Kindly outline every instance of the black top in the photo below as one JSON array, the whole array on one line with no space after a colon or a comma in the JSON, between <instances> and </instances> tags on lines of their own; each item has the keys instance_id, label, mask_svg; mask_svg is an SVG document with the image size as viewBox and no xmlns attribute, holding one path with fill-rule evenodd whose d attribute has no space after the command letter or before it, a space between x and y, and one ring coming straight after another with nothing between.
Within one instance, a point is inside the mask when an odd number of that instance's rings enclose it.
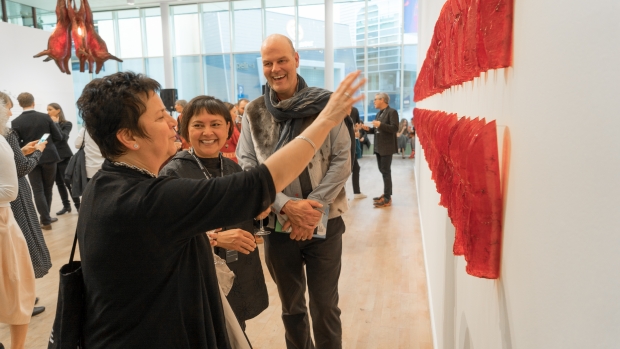
<instances>
[{"instance_id":1,"label":"black top","mask_svg":"<svg viewBox=\"0 0 620 349\"><path fill-rule=\"evenodd\" d=\"M85 314L84 335L86 348L190 348L195 349L230 348L211 249L206 231L252 219L267 208L275 198L275 189L269 170L263 165L251 170L211 180L182 179L164 176L153 178L131 169L114 165L106 160L101 169L91 180L85 190L78 222L78 237L85 287Z\"/></svg>"},{"instance_id":2,"label":"black top","mask_svg":"<svg viewBox=\"0 0 620 349\"><path fill-rule=\"evenodd\" d=\"M62 160L69 158L73 155L71 148L68 144L69 136L72 129L72 124L69 120L62 123L54 123L61 132L62 138L60 141L55 141L54 143L57 149L59 156Z\"/></svg>"},{"instance_id":3,"label":"black top","mask_svg":"<svg viewBox=\"0 0 620 349\"><path fill-rule=\"evenodd\" d=\"M361 123L360 117L359 115L359 111L356 107L352 107L351 113L350 116L354 124L358 124Z\"/></svg>"},{"instance_id":4,"label":"black top","mask_svg":"<svg viewBox=\"0 0 620 349\"><path fill-rule=\"evenodd\" d=\"M374 152L382 156L392 155L398 151L396 133L398 132L399 120L398 112L394 109L388 106L377 114L376 119L382 123L378 128L370 128L369 133L375 133L374 148Z\"/></svg>"},{"instance_id":5,"label":"black top","mask_svg":"<svg viewBox=\"0 0 620 349\"><path fill-rule=\"evenodd\" d=\"M58 162L61 160L54 143L62 139L62 135L60 131L53 122L49 115L32 110L28 110L23 113L12 121L12 128L17 134L19 139L20 147L22 147L31 141L38 140L46 133L50 134L47 144L39 161L39 164L52 163Z\"/></svg>"},{"instance_id":6,"label":"black top","mask_svg":"<svg viewBox=\"0 0 620 349\"><path fill-rule=\"evenodd\" d=\"M258 249L256 249L248 255L237 253L238 260L228 263L228 267L235 273L235 279L227 298L235 314L241 322L255 317L268 307L269 299ZM206 179L193 156L187 151L182 151L177 153L169 163L160 171L160 175L174 176L183 178ZM213 177L221 177L221 163L219 158L198 158ZM230 159L223 157L224 176L244 171L239 165ZM222 227L225 230L237 228L253 233L254 227L252 218L241 223ZM226 249L216 247L215 251L222 259L226 260ZM234 214L239 209L231 206L229 210Z\"/></svg>"}]
</instances>

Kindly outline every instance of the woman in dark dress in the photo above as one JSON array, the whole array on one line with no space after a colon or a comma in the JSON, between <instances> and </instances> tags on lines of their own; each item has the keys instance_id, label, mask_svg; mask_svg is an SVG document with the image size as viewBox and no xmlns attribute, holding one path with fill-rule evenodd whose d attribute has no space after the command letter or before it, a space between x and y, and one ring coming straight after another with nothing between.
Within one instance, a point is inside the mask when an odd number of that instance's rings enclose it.
<instances>
[{"instance_id":1,"label":"woman in dark dress","mask_svg":"<svg viewBox=\"0 0 620 349\"><path fill-rule=\"evenodd\" d=\"M12 149L14 154L14 159L17 171L19 189L17 198L10 203L13 214L26 240L35 274L35 278L41 278L47 274L52 265L50 255L38 219L38 214L35 208L32 197L32 191L26 176L34 169L38 162L47 143L38 144L38 141L34 141L27 144L22 148L19 147L19 141L17 133L10 129L5 137ZM9 110L13 107L12 101L8 95L0 92L0 100L3 100ZM46 309L42 307L37 307L37 314Z\"/></svg>"},{"instance_id":2,"label":"woman in dark dress","mask_svg":"<svg viewBox=\"0 0 620 349\"><path fill-rule=\"evenodd\" d=\"M69 196L71 193L71 187L65 183L64 176L66 169L71 157L73 154L70 147L67 142L68 142L72 127L72 123L65 118L64 113L59 104L55 103L50 103L47 107L47 112L61 132L63 138L59 141L55 142L61 161L57 164L56 177L55 181L63 204L63 209L55 213L59 216L71 211ZM80 206L80 199L71 195L75 206L78 211Z\"/></svg>"},{"instance_id":3,"label":"woman in dark dress","mask_svg":"<svg viewBox=\"0 0 620 349\"><path fill-rule=\"evenodd\" d=\"M242 171L241 167L230 159L222 156L220 150L236 128L225 104L215 98L207 96L200 96L193 99L185 108L181 128L184 132L183 137L188 140L191 147L188 151L181 151L160 171L160 175L174 176L182 178L208 179L226 176ZM268 307L268 295L258 250L254 248L255 244L253 236L253 220L249 219L239 224L223 227L221 232L210 234L217 243L215 253L224 260L235 275L234 282L227 298L242 328L245 329L245 321L255 317ZM214 142L205 144L205 140ZM233 216L235 210L231 208Z\"/></svg>"},{"instance_id":4,"label":"woman in dark dress","mask_svg":"<svg viewBox=\"0 0 620 349\"><path fill-rule=\"evenodd\" d=\"M363 97L352 97L365 80L355 82L360 72L353 73L345 78L317 119L304 131L255 169L209 180L198 180L155 175L165 160L176 153L174 126L176 122L168 113L156 91L161 87L156 81L130 72L121 72L99 79L94 79L87 85L77 103L89 133L106 159L101 170L92 178L84 192L78 223L78 237L85 289L84 347L91 349L104 348L236 348L235 339L229 335L215 270L213 255L206 231L242 223L258 216L270 206L278 192L299 176L331 129L342 122L348 107Z\"/></svg>"}]
</instances>

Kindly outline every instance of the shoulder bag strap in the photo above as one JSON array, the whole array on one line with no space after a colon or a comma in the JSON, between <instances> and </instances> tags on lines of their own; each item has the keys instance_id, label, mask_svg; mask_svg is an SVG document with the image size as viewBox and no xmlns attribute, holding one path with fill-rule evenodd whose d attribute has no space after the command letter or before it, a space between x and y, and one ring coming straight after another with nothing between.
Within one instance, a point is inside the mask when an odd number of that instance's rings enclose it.
<instances>
[{"instance_id":1,"label":"shoulder bag strap","mask_svg":"<svg viewBox=\"0 0 620 349\"><path fill-rule=\"evenodd\" d=\"M70 265L73 261L75 253L77 241L77 227L76 230L75 235L71 252L70 257L69 263Z\"/></svg>"}]
</instances>

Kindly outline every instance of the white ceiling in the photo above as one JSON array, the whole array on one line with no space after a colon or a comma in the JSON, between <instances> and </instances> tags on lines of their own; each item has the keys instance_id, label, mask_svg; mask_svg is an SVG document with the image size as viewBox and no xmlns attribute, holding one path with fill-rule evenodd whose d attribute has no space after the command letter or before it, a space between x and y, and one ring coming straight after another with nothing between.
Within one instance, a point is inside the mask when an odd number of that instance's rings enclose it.
<instances>
[{"instance_id":1,"label":"white ceiling","mask_svg":"<svg viewBox=\"0 0 620 349\"><path fill-rule=\"evenodd\" d=\"M114 9L126 9L148 7L157 7L162 3L173 3L178 4L186 2L192 4L197 3L221 1L221 0L176 0L160 0L156 1L152 0L133 0L134 4L133 6L127 5L127 0L89 0L89 3L93 11L98 11ZM57 1L53 0L17 0L17 2L30 6L47 10L54 11L56 6Z\"/></svg>"}]
</instances>

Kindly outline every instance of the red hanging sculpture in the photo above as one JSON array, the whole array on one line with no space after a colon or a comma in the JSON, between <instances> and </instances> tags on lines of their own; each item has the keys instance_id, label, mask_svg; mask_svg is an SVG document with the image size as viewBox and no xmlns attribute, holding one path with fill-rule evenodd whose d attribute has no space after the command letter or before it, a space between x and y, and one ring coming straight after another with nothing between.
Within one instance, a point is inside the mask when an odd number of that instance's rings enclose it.
<instances>
[{"instance_id":1,"label":"red hanging sculpture","mask_svg":"<svg viewBox=\"0 0 620 349\"><path fill-rule=\"evenodd\" d=\"M507 67L511 64L513 0L447 0L442 9L435 25L434 32L431 42L414 88L414 101L418 102L451 87L471 80L490 69L497 69Z\"/></svg>"},{"instance_id":2,"label":"red hanging sculpture","mask_svg":"<svg viewBox=\"0 0 620 349\"><path fill-rule=\"evenodd\" d=\"M36 58L45 55L49 56L44 61L54 60L59 68L64 73L71 74L71 68L68 63L71 57L71 41L73 41L75 52L80 64L80 72L85 72L85 63L88 62L89 70L91 74L96 63L96 68L95 72L99 73L103 67L104 62L111 59L121 62L123 61L108 52L106 43L98 34L94 27L93 15L87 0L81 0L81 5L79 11L74 0L72 5L70 0L58 0L56 9L57 19L57 24L48 41L48 48L34 56ZM66 1L70 1L68 5Z\"/></svg>"},{"instance_id":3,"label":"red hanging sculpture","mask_svg":"<svg viewBox=\"0 0 620 349\"><path fill-rule=\"evenodd\" d=\"M453 249L454 255L463 255L467 263L466 272L474 276L493 279L499 277L500 268L502 216L503 204L501 191L498 155L498 147L495 121L487 122L483 119L472 119L465 117L458 119L456 114L449 114L439 111L433 111L415 108L414 113L414 125L427 162L432 172L432 178L440 195L439 204L447 208L448 214L455 228L455 238Z\"/></svg>"}]
</instances>

